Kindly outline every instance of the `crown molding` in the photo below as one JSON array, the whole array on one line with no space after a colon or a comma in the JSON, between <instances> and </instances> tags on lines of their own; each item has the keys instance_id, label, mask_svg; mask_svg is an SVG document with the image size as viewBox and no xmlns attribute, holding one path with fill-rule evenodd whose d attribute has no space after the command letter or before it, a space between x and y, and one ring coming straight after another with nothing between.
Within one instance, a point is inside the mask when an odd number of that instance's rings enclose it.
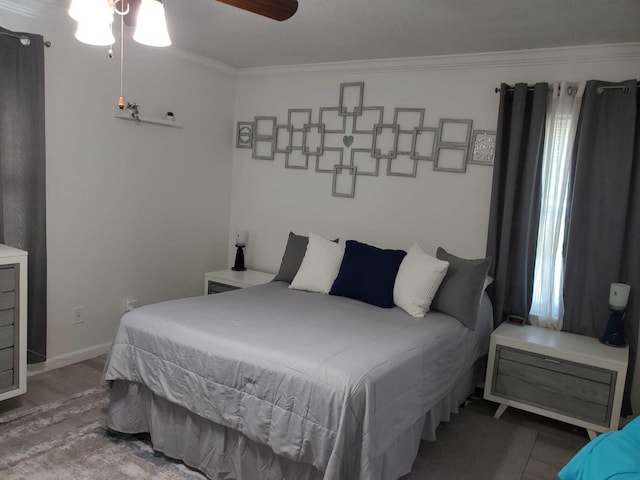
<instances>
[{"instance_id":1,"label":"crown molding","mask_svg":"<svg viewBox=\"0 0 640 480\"><path fill-rule=\"evenodd\" d=\"M31 18L37 20L60 24L64 16L66 16L66 12L60 3L53 0L0 0L0 10L4 10L15 14Z\"/></svg>"},{"instance_id":2,"label":"crown molding","mask_svg":"<svg viewBox=\"0 0 640 480\"><path fill-rule=\"evenodd\" d=\"M590 62L640 61L640 43L626 43L622 44L611 44L508 51L436 56L395 58L339 62L259 67L245 67L237 69L239 78L261 76L318 73L372 73L429 70L447 70L481 68L492 68Z\"/></svg>"},{"instance_id":3,"label":"crown molding","mask_svg":"<svg viewBox=\"0 0 640 480\"><path fill-rule=\"evenodd\" d=\"M237 76L238 68L221 62L186 51L176 47L170 47L166 48L163 48L162 53L183 59L188 61L216 71L221 74L229 78L236 78Z\"/></svg>"}]
</instances>

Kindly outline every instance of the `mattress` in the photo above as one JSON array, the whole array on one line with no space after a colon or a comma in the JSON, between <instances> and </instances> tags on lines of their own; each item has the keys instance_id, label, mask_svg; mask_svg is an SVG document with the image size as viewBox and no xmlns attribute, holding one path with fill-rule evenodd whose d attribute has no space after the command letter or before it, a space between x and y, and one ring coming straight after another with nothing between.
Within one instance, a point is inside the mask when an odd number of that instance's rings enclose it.
<instances>
[{"instance_id":1,"label":"mattress","mask_svg":"<svg viewBox=\"0 0 640 480\"><path fill-rule=\"evenodd\" d=\"M418 424L427 412L453 387L458 373L467 370L476 359L487 351L491 322L490 308L486 319L472 332L448 315L431 312L423 319L413 318L397 308L383 309L347 298L290 290L285 283L273 282L266 285L221 294L170 301L137 309L125 315L118 330L105 373L106 380L125 380L143 385L155 395L224 427L236 430L255 442L268 446L275 454L293 461L312 465L330 479L375 479L377 459L405 432Z\"/></svg>"}]
</instances>

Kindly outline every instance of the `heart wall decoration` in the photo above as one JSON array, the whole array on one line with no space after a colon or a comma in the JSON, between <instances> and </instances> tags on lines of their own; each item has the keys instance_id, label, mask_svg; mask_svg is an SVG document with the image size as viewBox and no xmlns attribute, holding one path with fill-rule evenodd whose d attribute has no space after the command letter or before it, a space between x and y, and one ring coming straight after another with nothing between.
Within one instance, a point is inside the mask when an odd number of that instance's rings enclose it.
<instances>
[{"instance_id":1,"label":"heart wall decoration","mask_svg":"<svg viewBox=\"0 0 640 480\"><path fill-rule=\"evenodd\" d=\"M352 145L354 141L354 137L351 135L347 136L346 134L344 137L343 135L343 143L348 149Z\"/></svg>"}]
</instances>

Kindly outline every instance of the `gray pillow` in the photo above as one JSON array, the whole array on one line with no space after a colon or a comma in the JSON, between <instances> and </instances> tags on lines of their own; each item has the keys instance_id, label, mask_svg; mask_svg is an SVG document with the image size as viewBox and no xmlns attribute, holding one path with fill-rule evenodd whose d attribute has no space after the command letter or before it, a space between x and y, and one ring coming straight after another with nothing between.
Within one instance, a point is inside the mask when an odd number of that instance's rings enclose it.
<instances>
[{"instance_id":1,"label":"gray pillow","mask_svg":"<svg viewBox=\"0 0 640 480\"><path fill-rule=\"evenodd\" d=\"M278 272L273 281L283 281L289 283L291 283L299 269L307 249L308 241L308 236L299 236L290 231L284 254L282 258L280 267Z\"/></svg>"},{"instance_id":2,"label":"gray pillow","mask_svg":"<svg viewBox=\"0 0 640 480\"><path fill-rule=\"evenodd\" d=\"M449 268L432 302L431 309L453 316L469 329L474 331L477 318L481 297L484 290L484 284L492 259L488 258L471 260L463 259L449 253L439 246L436 255L437 259L449 261Z\"/></svg>"}]
</instances>

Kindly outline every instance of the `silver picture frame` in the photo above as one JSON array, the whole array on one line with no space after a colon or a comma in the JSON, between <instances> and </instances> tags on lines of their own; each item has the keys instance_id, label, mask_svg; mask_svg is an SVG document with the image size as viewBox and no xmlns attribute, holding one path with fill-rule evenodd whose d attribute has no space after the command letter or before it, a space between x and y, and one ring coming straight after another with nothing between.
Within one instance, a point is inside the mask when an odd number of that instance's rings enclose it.
<instances>
[{"instance_id":1,"label":"silver picture frame","mask_svg":"<svg viewBox=\"0 0 640 480\"><path fill-rule=\"evenodd\" d=\"M348 165L335 165L334 168L332 183L332 196L336 197L351 198L355 198L355 189L357 174L357 167ZM337 185L337 176L344 170L349 170L351 177L350 190L347 192L339 192Z\"/></svg>"},{"instance_id":2,"label":"silver picture frame","mask_svg":"<svg viewBox=\"0 0 640 480\"><path fill-rule=\"evenodd\" d=\"M467 155L468 149L466 146L446 145L438 145L437 148L436 158L434 162L433 169L435 171L458 173L466 173ZM461 164L456 167L448 167L443 164L442 153L444 151L454 151L461 152L460 156L461 160Z\"/></svg>"},{"instance_id":3,"label":"silver picture frame","mask_svg":"<svg viewBox=\"0 0 640 480\"><path fill-rule=\"evenodd\" d=\"M473 120L469 119L440 119L439 124L438 141L438 145L459 146L468 146L471 138ZM452 127L459 126L463 125L466 127L463 135L458 136L454 136L454 138L449 137L450 134L447 127Z\"/></svg>"},{"instance_id":4,"label":"silver picture frame","mask_svg":"<svg viewBox=\"0 0 640 480\"><path fill-rule=\"evenodd\" d=\"M469 155L467 163L473 164L492 166L494 165L495 157L496 139L497 131L479 130L474 130L473 132L471 146L469 150Z\"/></svg>"},{"instance_id":5,"label":"silver picture frame","mask_svg":"<svg viewBox=\"0 0 640 480\"><path fill-rule=\"evenodd\" d=\"M239 121L236 128L236 148L242 148L251 149L253 142L253 130L254 126L253 122Z\"/></svg>"}]
</instances>

